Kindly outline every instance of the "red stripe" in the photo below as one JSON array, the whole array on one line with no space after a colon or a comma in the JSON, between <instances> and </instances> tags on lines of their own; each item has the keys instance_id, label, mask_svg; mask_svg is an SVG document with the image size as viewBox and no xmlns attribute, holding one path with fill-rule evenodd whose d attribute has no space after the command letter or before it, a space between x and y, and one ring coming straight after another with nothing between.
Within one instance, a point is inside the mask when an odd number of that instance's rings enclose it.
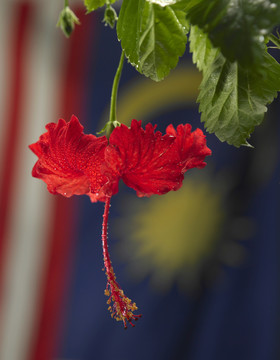
<instances>
[{"instance_id":1,"label":"red stripe","mask_svg":"<svg viewBox=\"0 0 280 360\"><path fill-rule=\"evenodd\" d=\"M55 357L58 351L62 327L62 323L67 290L68 290L70 270L72 263L72 257L74 245L74 238L73 234L75 228L74 199L66 199L57 195L52 235L50 240L49 257L49 261L46 275L45 286L42 297L41 310L39 325L31 358L33 360L49 360ZM78 11L75 11L81 22L81 26L77 26L69 41L65 39L70 48L68 54L68 61L66 65L62 111L63 117L68 120L73 113L79 117L83 112L83 98L86 77L85 66L89 47L93 45L93 40L92 23L95 18L91 15L84 16L84 7ZM50 121L55 121L55 119L50 119Z\"/></svg>"},{"instance_id":2,"label":"red stripe","mask_svg":"<svg viewBox=\"0 0 280 360\"><path fill-rule=\"evenodd\" d=\"M11 51L10 60L12 64L10 77L11 79L11 93L9 97L10 101L9 105L7 118L5 120L7 126L5 136L7 140L4 152L4 158L3 167L1 170L0 199L0 286L3 280L3 262L6 247L7 235L7 227L10 214L9 202L10 202L15 170L16 160L16 155L18 151L18 140L20 135L21 121L21 113L23 97L25 86L23 82L24 61L25 49L28 38L29 25L32 13L32 9L31 4L23 3L13 8L13 38L11 42ZM1 129L3 132L5 129Z\"/></svg>"}]
</instances>

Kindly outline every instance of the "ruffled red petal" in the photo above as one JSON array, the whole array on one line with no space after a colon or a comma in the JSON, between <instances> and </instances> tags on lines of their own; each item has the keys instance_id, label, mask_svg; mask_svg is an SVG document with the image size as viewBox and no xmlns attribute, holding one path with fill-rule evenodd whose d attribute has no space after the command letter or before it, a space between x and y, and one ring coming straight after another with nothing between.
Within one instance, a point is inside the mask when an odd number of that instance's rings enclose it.
<instances>
[{"instance_id":1,"label":"ruffled red petal","mask_svg":"<svg viewBox=\"0 0 280 360\"><path fill-rule=\"evenodd\" d=\"M191 134L191 125L179 125L176 132L172 125L168 127L166 135L162 135L159 131L155 132L155 128L150 124L146 125L145 130L141 128L141 121L132 120L131 127L123 125L114 129L109 139L110 145L106 148L105 155L106 161L116 176L121 177L128 186L136 190L138 196L150 196L153 194L164 194L172 190L177 190L181 187L185 171L193 167L197 167L201 168L205 166L204 160L206 156L211 154L211 150L207 148L205 137L199 128Z\"/></svg>"},{"instance_id":2,"label":"ruffled red petal","mask_svg":"<svg viewBox=\"0 0 280 360\"><path fill-rule=\"evenodd\" d=\"M61 118L57 124L51 123L46 126L47 132L40 136L39 141L29 146L30 148L39 158L32 171L32 175L43 180L47 185L49 191L54 194L58 193L68 197L75 195L87 194L92 199L90 201L105 200L106 196L110 196L117 192L117 181L112 179L110 171L106 167L104 159L104 151L108 143L106 136L97 138L93 135L84 135L83 128L76 117L72 116L71 120L67 123Z\"/></svg>"},{"instance_id":3,"label":"ruffled red petal","mask_svg":"<svg viewBox=\"0 0 280 360\"><path fill-rule=\"evenodd\" d=\"M211 155L211 151L206 145L206 138L201 129L197 129L191 133L191 124L186 124L184 125L180 124L177 128L177 132L174 128L172 124L166 128L166 134L176 137L176 139L173 145L175 148L175 156L174 160L178 162L182 168L183 173L187 171L188 169L196 167L197 168L203 168L206 164L204 161L205 157Z\"/></svg>"}]
</instances>

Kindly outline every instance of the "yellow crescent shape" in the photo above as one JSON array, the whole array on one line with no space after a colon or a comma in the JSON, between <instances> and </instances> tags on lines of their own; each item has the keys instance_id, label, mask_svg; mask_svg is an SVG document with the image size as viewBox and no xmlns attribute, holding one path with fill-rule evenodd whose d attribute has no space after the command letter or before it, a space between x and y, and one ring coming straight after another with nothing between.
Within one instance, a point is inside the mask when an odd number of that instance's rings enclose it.
<instances>
[{"instance_id":1,"label":"yellow crescent shape","mask_svg":"<svg viewBox=\"0 0 280 360\"><path fill-rule=\"evenodd\" d=\"M153 115L160 113L168 108L190 104L194 104L196 101L198 93L198 89L202 78L201 74L193 66L182 66L174 70L163 82L155 82L149 79L142 77L135 81L135 80L123 87L119 93L118 107L117 110L118 121L129 126L132 119L142 120L144 124L149 121ZM102 124L106 123L105 119L108 118L108 108L102 119Z\"/></svg>"}]
</instances>

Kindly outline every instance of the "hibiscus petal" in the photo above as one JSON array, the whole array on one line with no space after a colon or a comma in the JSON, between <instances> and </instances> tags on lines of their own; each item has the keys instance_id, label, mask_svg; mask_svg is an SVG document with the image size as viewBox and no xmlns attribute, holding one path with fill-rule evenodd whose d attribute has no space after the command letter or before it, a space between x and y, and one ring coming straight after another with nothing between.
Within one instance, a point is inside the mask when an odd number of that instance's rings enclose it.
<instances>
[{"instance_id":1,"label":"hibiscus petal","mask_svg":"<svg viewBox=\"0 0 280 360\"><path fill-rule=\"evenodd\" d=\"M211 151L206 146L206 141L202 131L198 129L191 134L191 125L179 125L176 132L173 126L169 126L166 135L162 135L159 131L155 132L155 128L151 124L147 124L144 131L141 126L141 121L132 120L131 127L123 125L114 129L109 140L110 144L105 151L105 160L112 170L117 176L122 178L125 184L137 191L137 196L150 196L153 194L164 194L172 190L177 190L181 187L184 176L184 172L188 169L194 167L201 167L205 166L204 160L205 156L210 155Z\"/></svg>"},{"instance_id":2,"label":"hibiscus petal","mask_svg":"<svg viewBox=\"0 0 280 360\"><path fill-rule=\"evenodd\" d=\"M206 145L206 138L201 129L197 129L191 133L191 125L187 124L183 125L182 124L177 127L177 132L174 128L173 125L169 125L166 130L166 134L176 137L176 139L173 145L177 154L177 161L181 164L183 173L187 171L188 169L196 167L199 168L203 168L206 164L204 161L205 157L211 155L211 151Z\"/></svg>"},{"instance_id":3,"label":"hibiscus petal","mask_svg":"<svg viewBox=\"0 0 280 360\"><path fill-rule=\"evenodd\" d=\"M76 117L72 116L71 120L67 123L61 118L57 124L51 123L46 126L47 132L40 136L39 141L29 146L30 148L39 158L31 172L34 177L42 179L47 185L49 191L54 194L58 193L70 198L74 194L78 195L85 194L89 195L92 201L104 200L106 196L110 196L117 192L117 182L110 179L111 173L104 166L104 151L108 143L106 136L97 138L93 135L84 135L83 128Z\"/></svg>"}]
</instances>

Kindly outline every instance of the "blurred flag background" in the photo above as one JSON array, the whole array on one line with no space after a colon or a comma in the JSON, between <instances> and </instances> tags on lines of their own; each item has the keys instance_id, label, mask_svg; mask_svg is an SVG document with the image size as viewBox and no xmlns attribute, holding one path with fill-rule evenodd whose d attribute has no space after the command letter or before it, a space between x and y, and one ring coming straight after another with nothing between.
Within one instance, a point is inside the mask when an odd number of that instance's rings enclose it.
<instances>
[{"instance_id":1,"label":"blurred flag background","mask_svg":"<svg viewBox=\"0 0 280 360\"><path fill-rule=\"evenodd\" d=\"M109 222L109 238L111 255L118 281L129 297L136 302L143 317L134 327L124 331L121 324L110 318L104 294L106 278L102 268L101 230L103 203L91 204L87 197L65 198L49 194L44 183L31 177L31 170L37 158L28 148L45 130L46 124L75 114L84 126L86 133L95 133L101 129L107 116L112 82L121 51L115 31L104 26L102 10L86 16L82 0L69 2L82 23L67 40L55 25L64 1L1 0L0 7L0 292L0 360L105 360L109 359L186 360L273 360L279 358L280 304L279 240L280 150L279 99L271 106L264 122L255 132L250 142L255 148L235 148L219 141L214 135L206 135L213 154L204 170L193 170L186 174L182 190L162 196L140 199L124 185L113 199ZM200 123L196 99L201 76L192 64L190 54L180 59L180 65L162 83L155 83L139 75L129 64L125 64L120 86L118 110L119 121L129 125L132 118L157 124L162 132L168 124L191 123L194 128L204 126Z\"/></svg>"}]
</instances>

